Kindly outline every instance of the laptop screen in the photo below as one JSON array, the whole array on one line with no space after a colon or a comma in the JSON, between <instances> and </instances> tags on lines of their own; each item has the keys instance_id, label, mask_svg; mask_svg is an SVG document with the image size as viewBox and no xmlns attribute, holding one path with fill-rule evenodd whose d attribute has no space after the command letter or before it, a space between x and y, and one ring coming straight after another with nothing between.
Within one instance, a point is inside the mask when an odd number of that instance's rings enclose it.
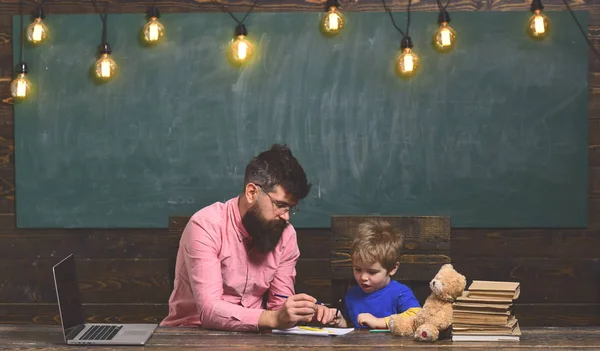
<instances>
[{"instance_id":1,"label":"laptop screen","mask_svg":"<svg viewBox=\"0 0 600 351\"><path fill-rule=\"evenodd\" d=\"M80 292L77 279L75 263L73 254L67 257L53 267L55 285L63 329L66 338L73 329L85 323L82 309Z\"/></svg>"}]
</instances>

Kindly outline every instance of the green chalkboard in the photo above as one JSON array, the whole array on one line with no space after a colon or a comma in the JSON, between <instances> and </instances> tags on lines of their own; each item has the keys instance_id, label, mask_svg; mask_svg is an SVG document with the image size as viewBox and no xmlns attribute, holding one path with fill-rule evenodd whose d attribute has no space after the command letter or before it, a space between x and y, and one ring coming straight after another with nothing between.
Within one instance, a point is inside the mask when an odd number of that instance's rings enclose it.
<instances>
[{"instance_id":1,"label":"green chalkboard","mask_svg":"<svg viewBox=\"0 0 600 351\"><path fill-rule=\"evenodd\" d=\"M536 43L524 33L529 11L452 13L453 25L459 36L455 52L436 54L430 40L436 28L437 13L414 13L412 37L423 68L411 81L395 77L393 63L401 39L385 13L347 13L347 26L340 37L326 38L318 31L319 13L253 13L246 22L251 38L257 45L257 58L246 68L231 67L225 53L235 24L227 14L167 14L161 18L167 31L165 44L152 48L142 47L137 36L145 20L143 15L108 15L108 39L120 71L116 80L104 85L94 84L90 77L102 29L98 15L52 15L47 18L53 40L46 45L26 48L25 56L36 91L30 102L15 105L16 171L16 214L18 227L167 227L168 215L189 215L204 206L236 196L242 189L244 169L249 159L275 142L287 143L305 167L314 188L292 223L299 227L328 227L333 214L451 215L453 227L570 227L587 225L587 99L588 46L567 12L548 12L555 29L547 40ZM14 55L18 55L19 32L15 18ZM587 12L576 12L583 26L587 28ZM404 27L406 13L396 13L397 22Z\"/></svg>"}]
</instances>

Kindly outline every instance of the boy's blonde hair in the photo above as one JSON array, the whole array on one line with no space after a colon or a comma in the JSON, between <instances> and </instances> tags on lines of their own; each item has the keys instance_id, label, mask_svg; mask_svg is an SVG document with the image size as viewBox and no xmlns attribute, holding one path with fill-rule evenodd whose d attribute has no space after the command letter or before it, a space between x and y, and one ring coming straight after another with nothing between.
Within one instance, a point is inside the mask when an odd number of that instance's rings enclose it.
<instances>
[{"instance_id":1,"label":"boy's blonde hair","mask_svg":"<svg viewBox=\"0 0 600 351\"><path fill-rule=\"evenodd\" d=\"M351 258L353 262L360 262L369 264L380 263L388 272L394 269L399 259L400 251L403 244L403 237L402 233L388 222L380 219L374 219L361 223L358 227L357 234L353 241L351 251Z\"/></svg>"}]
</instances>

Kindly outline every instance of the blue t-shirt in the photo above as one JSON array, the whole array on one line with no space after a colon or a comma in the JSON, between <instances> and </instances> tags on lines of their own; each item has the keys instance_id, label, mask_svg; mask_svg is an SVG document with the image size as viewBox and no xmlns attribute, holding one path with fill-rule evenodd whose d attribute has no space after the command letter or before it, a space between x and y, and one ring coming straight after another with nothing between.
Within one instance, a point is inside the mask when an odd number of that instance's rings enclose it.
<instances>
[{"instance_id":1,"label":"blue t-shirt","mask_svg":"<svg viewBox=\"0 0 600 351\"><path fill-rule=\"evenodd\" d=\"M344 315L347 321L351 322L355 327L360 328L364 326L358 326L357 318L360 313L369 313L378 318L383 318L394 314L401 313L413 307L421 307L413 292L407 286L396 281L392 280L386 287L372 293L366 293L358 286L351 287L345 297L345 311Z\"/></svg>"}]
</instances>

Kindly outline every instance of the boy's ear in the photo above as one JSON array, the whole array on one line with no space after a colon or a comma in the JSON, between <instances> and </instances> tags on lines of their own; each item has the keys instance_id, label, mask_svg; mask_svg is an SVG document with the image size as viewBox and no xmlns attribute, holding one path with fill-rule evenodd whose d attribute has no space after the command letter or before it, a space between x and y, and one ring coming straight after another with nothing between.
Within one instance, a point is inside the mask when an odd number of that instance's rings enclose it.
<instances>
[{"instance_id":1,"label":"boy's ear","mask_svg":"<svg viewBox=\"0 0 600 351\"><path fill-rule=\"evenodd\" d=\"M393 276L397 271L399 267L399 262L396 262L394 267L389 273L390 276Z\"/></svg>"}]
</instances>

